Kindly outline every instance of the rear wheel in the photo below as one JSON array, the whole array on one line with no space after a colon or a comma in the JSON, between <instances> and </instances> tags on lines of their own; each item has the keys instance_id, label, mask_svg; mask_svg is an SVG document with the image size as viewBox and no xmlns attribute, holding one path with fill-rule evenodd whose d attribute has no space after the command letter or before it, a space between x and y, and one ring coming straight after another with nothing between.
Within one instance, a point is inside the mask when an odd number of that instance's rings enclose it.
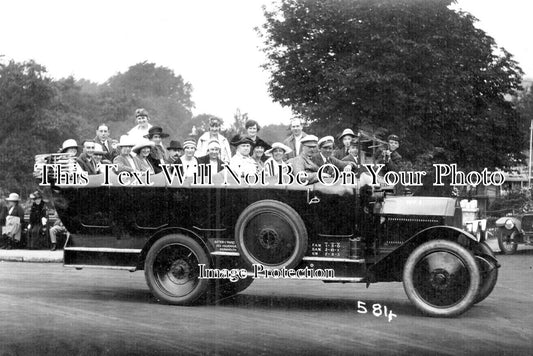
<instances>
[{"instance_id":1,"label":"rear wheel","mask_svg":"<svg viewBox=\"0 0 533 356\"><path fill-rule=\"evenodd\" d=\"M481 279L481 283L479 291L477 296L474 302L476 304L484 300L493 290L496 284L498 276L498 265L495 259L494 253L487 244L484 242L476 246L475 257L480 271Z\"/></svg>"},{"instance_id":2,"label":"rear wheel","mask_svg":"<svg viewBox=\"0 0 533 356\"><path fill-rule=\"evenodd\" d=\"M478 294L480 283L480 275L478 266L472 254L457 243L445 240L435 240L424 243L414 250L408 258L404 267L403 276L403 283L406 294L413 304L424 313L436 317L449 317L461 314L471 307Z\"/></svg>"},{"instance_id":3,"label":"rear wheel","mask_svg":"<svg viewBox=\"0 0 533 356\"><path fill-rule=\"evenodd\" d=\"M509 255L514 254L517 250L517 244L514 240L518 233L517 231L513 231L512 234L508 235L501 233L499 234L498 239L498 244L500 249L503 254Z\"/></svg>"},{"instance_id":4,"label":"rear wheel","mask_svg":"<svg viewBox=\"0 0 533 356\"><path fill-rule=\"evenodd\" d=\"M208 288L209 283L209 279L199 279L200 271L199 265L204 264L206 269L210 267L209 259L206 253L200 244L193 239L187 236L179 234L173 234L162 238L154 243L147 254L145 262L145 277L148 285L152 293L157 299L166 303L182 305L192 304L204 295Z\"/></svg>"}]
</instances>

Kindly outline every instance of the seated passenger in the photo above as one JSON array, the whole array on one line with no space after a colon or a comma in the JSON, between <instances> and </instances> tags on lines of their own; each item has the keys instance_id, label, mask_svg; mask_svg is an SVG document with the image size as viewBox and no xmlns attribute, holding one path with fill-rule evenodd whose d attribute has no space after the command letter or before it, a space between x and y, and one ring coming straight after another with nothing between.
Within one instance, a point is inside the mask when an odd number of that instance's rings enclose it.
<instances>
[{"instance_id":1,"label":"seated passenger","mask_svg":"<svg viewBox=\"0 0 533 356\"><path fill-rule=\"evenodd\" d=\"M61 233L67 233L67 231L60 219L57 219L53 226L51 227L49 232L50 234L51 247L50 251L55 251L57 248L57 235Z\"/></svg>"},{"instance_id":2,"label":"seated passenger","mask_svg":"<svg viewBox=\"0 0 533 356\"><path fill-rule=\"evenodd\" d=\"M252 152L252 157L256 163L258 167L259 172L260 171L264 169L264 164L268 157L264 156L265 151L270 149L272 147L264 141L258 138L257 139L255 145L253 145Z\"/></svg>"},{"instance_id":3,"label":"seated passenger","mask_svg":"<svg viewBox=\"0 0 533 356\"><path fill-rule=\"evenodd\" d=\"M20 198L17 193L11 193L8 198L6 198L8 212L5 218L5 226L2 227L2 238L0 242L0 248L5 249L9 249L16 248L20 246L22 228L24 225L24 210L19 204Z\"/></svg>"},{"instance_id":4,"label":"seated passenger","mask_svg":"<svg viewBox=\"0 0 533 356\"><path fill-rule=\"evenodd\" d=\"M100 144L95 144L95 149L93 153L93 157L92 158L95 164L96 169L95 170L96 174L100 174L104 173L104 167L101 166L112 163L108 160L103 158L105 154L105 152L103 148Z\"/></svg>"},{"instance_id":5,"label":"seated passenger","mask_svg":"<svg viewBox=\"0 0 533 356\"><path fill-rule=\"evenodd\" d=\"M154 168L156 174L162 171L161 164L165 164L170 163L169 159L169 155L167 151L162 143L162 139L168 137L169 135L163 132L162 127L155 126L150 128L148 134L144 136L146 138L154 142L154 146L152 147L151 152L148 159Z\"/></svg>"},{"instance_id":6,"label":"seated passenger","mask_svg":"<svg viewBox=\"0 0 533 356\"><path fill-rule=\"evenodd\" d=\"M219 158L221 149L220 143L216 140L211 140L208 145L208 154L204 156L198 158L198 162L201 166L203 164L206 166L210 165L211 169L211 175L214 175L221 171L224 167L224 162Z\"/></svg>"},{"instance_id":7,"label":"seated passenger","mask_svg":"<svg viewBox=\"0 0 533 356\"><path fill-rule=\"evenodd\" d=\"M198 159L194 156L196 149L196 143L193 138L189 138L184 141L183 146L185 154L180 158L181 164L183 171L183 175L185 178L194 176L194 173L198 172Z\"/></svg>"},{"instance_id":8,"label":"seated passenger","mask_svg":"<svg viewBox=\"0 0 533 356\"><path fill-rule=\"evenodd\" d=\"M65 153L70 154L74 156L77 156L79 147L77 143L74 139L68 139L63 142L62 147L59 152L61 153Z\"/></svg>"},{"instance_id":9,"label":"seated passenger","mask_svg":"<svg viewBox=\"0 0 533 356\"><path fill-rule=\"evenodd\" d=\"M211 140L217 140L221 147L220 158L223 162L228 163L231 157L231 152L230 145L227 139L220 133L220 129L222 124L222 119L215 117L211 117L209 120L209 131L202 134L198 140L197 148L195 154L196 157L200 157L204 156L208 154L208 145Z\"/></svg>"},{"instance_id":10,"label":"seated passenger","mask_svg":"<svg viewBox=\"0 0 533 356\"><path fill-rule=\"evenodd\" d=\"M183 148L180 142L176 140L172 140L167 148L167 150L169 154L169 163L176 163L180 157L182 157L184 153Z\"/></svg>"},{"instance_id":11,"label":"seated passenger","mask_svg":"<svg viewBox=\"0 0 533 356\"><path fill-rule=\"evenodd\" d=\"M33 203L32 203L29 220L29 223L27 227L28 232L26 246L29 249L39 249L45 244L47 244L48 238L47 234L48 210L39 191L36 191L29 196Z\"/></svg>"},{"instance_id":12,"label":"seated passenger","mask_svg":"<svg viewBox=\"0 0 533 356\"><path fill-rule=\"evenodd\" d=\"M267 156L272 156L267 159L264 165L264 168L266 176L278 176L280 173L280 165L284 170L288 165L284 160L284 156L292 152L290 148L282 143L276 142L272 144L272 148L266 151L265 154Z\"/></svg>"},{"instance_id":13,"label":"seated passenger","mask_svg":"<svg viewBox=\"0 0 533 356\"><path fill-rule=\"evenodd\" d=\"M148 156L150 155L151 149L155 143L144 138L138 142L132 149L132 151L137 154L134 158L135 163L139 171L146 172L147 170L150 174L154 174L154 168L148 160Z\"/></svg>"},{"instance_id":14,"label":"seated passenger","mask_svg":"<svg viewBox=\"0 0 533 356\"><path fill-rule=\"evenodd\" d=\"M318 173L319 166L310 159L317 151L318 138L314 135L305 135L300 141L300 154L295 157L290 159L287 163L291 165L293 169L293 174L297 174L300 172L306 172L309 185L318 181L317 171Z\"/></svg>"},{"instance_id":15,"label":"seated passenger","mask_svg":"<svg viewBox=\"0 0 533 356\"><path fill-rule=\"evenodd\" d=\"M351 129L347 128L342 133L339 137L339 141L342 143L342 146L338 149L334 151L333 156L334 157L340 160L341 160L349 154L350 144L356 140L356 137L354 133Z\"/></svg>"},{"instance_id":16,"label":"seated passenger","mask_svg":"<svg viewBox=\"0 0 533 356\"><path fill-rule=\"evenodd\" d=\"M90 175L98 174L96 172L97 168L93 158L93 154L95 149L95 142L92 140L85 140L83 143L83 151L80 155L76 160L78 164L80 169L86 172Z\"/></svg>"},{"instance_id":17,"label":"seated passenger","mask_svg":"<svg viewBox=\"0 0 533 356\"><path fill-rule=\"evenodd\" d=\"M120 137L120 141L117 146L120 150L120 154L113 159L113 163L117 165L117 169L115 171L117 174L124 171L131 172L137 171L139 170L135 162L134 158L131 154L131 150L134 145L133 141L126 134Z\"/></svg>"},{"instance_id":18,"label":"seated passenger","mask_svg":"<svg viewBox=\"0 0 533 356\"><path fill-rule=\"evenodd\" d=\"M351 171L354 165L350 162L342 161L332 156L334 144L334 138L331 136L325 136L318 141L318 147L320 151L319 153L313 155L311 159L313 162L319 166L326 164L331 164L338 168L340 172L341 171ZM334 175L334 169L331 167L326 167L324 171L330 175Z\"/></svg>"},{"instance_id":19,"label":"seated passenger","mask_svg":"<svg viewBox=\"0 0 533 356\"><path fill-rule=\"evenodd\" d=\"M250 174L254 174L258 172L258 167L255 161L249 156L251 148L252 141L249 137L238 134L232 138L230 144L236 147L236 151L235 155L231 158L229 166L232 170L234 172L239 176Z\"/></svg>"}]
</instances>

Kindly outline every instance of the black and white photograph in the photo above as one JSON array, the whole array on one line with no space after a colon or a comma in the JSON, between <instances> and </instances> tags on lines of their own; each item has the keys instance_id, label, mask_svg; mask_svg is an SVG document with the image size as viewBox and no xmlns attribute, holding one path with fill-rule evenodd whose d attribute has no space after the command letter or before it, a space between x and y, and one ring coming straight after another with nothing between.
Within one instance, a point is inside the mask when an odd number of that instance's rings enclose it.
<instances>
[{"instance_id":1,"label":"black and white photograph","mask_svg":"<svg viewBox=\"0 0 533 356\"><path fill-rule=\"evenodd\" d=\"M526 0L206 0L107 1L2 1L0 62L0 355L527 355L533 353L533 213L532 174L533 148L533 43L530 39L532 5Z\"/></svg>"}]
</instances>

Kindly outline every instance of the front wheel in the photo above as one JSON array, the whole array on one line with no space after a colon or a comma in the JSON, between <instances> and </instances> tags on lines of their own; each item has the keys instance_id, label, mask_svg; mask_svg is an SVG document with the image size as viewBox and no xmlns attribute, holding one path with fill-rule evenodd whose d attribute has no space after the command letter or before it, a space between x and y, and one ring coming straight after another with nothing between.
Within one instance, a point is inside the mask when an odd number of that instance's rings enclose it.
<instances>
[{"instance_id":1,"label":"front wheel","mask_svg":"<svg viewBox=\"0 0 533 356\"><path fill-rule=\"evenodd\" d=\"M406 262L403 273L403 283L406 294L412 303L423 313L436 317L450 317L460 315L472 306L478 294L480 283L480 275L478 266L473 255L457 243L445 240L434 240L422 244L411 253Z\"/></svg>"},{"instance_id":2,"label":"front wheel","mask_svg":"<svg viewBox=\"0 0 533 356\"><path fill-rule=\"evenodd\" d=\"M204 264L206 269L210 266L209 259L206 253L200 244L193 239L187 236L179 234L173 234L162 238L154 243L150 249L146 257L144 270L147 283L153 295L159 300L170 304L185 305L192 304L203 296L207 291L209 284L209 279L199 279L200 273L200 269L199 265Z\"/></svg>"},{"instance_id":3,"label":"front wheel","mask_svg":"<svg viewBox=\"0 0 533 356\"><path fill-rule=\"evenodd\" d=\"M513 231L511 235L505 235L502 233L499 234L498 239L498 244L500 249L503 254L510 255L516 253L517 249L517 244L514 240L518 233L517 231Z\"/></svg>"}]
</instances>

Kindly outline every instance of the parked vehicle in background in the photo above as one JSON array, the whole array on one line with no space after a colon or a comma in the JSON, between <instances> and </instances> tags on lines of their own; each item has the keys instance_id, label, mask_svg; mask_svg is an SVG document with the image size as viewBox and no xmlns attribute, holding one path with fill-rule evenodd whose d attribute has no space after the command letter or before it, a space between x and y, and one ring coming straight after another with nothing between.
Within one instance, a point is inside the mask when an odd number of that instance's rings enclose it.
<instances>
[{"instance_id":1,"label":"parked vehicle in background","mask_svg":"<svg viewBox=\"0 0 533 356\"><path fill-rule=\"evenodd\" d=\"M533 245L533 212L529 212L523 214L507 216L499 218L496 222L496 225L498 229L498 244L502 253L509 255L516 253L519 244L528 245Z\"/></svg>"}]
</instances>

